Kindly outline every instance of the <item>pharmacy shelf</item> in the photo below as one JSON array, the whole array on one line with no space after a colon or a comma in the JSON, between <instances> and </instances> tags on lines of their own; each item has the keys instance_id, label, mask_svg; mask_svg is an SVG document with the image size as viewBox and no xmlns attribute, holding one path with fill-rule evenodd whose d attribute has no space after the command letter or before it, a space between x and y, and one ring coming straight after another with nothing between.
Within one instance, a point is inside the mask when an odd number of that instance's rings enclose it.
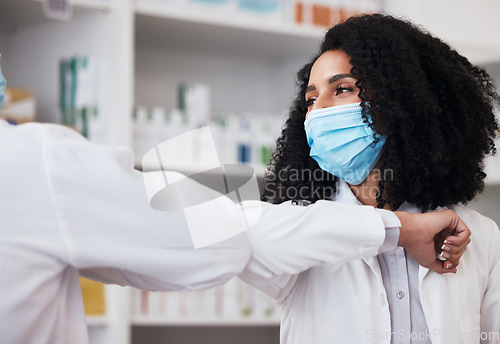
<instances>
[{"instance_id":1,"label":"pharmacy shelf","mask_svg":"<svg viewBox=\"0 0 500 344\"><path fill-rule=\"evenodd\" d=\"M157 3L153 1L138 1L135 6L136 20L136 45L141 46L189 51L201 51L208 53L239 55L250 58L278 60L285 57L298 54L303 55L313 53L317 50L325 29L312 27L300 26L276 20L272 21L253 20L236 16L213 15L202 11L190 11L173 8L167 4Z\"/></svg>"},{"instance_id":2,"label":"pharmacy shelf","mask_svg":"<svg viewBox=\"0 0 500 344\"><path fill-rule=\"evenodd\" d=\"M183 319L167 319L159 317L149 317L135 316L132 320L132 325L135 326L222 326L280 326L280 319L262 319L242 318L224 319L210 318L212 319L205 318L195 319L197 318Z\"/></svg>"},{"instance_id":3,"label":"pharmacy shelf","mask_svg":"<svg viewBox=\"0 0 500 344\"><path fill-rule=\"evenodd\" d=\"M42 0L0 0L0 31L14 32L22 28L39 25L50 20L44 16L42 8ZM73 17L77 18L90 12L111 10L115 0L73 0Z\"/></svg>"},{"instance_id":4,"label":"pharmacy shelf","mask_svg":"<svg viewBox=\"0 0 500 344\"><path fill-rule=\"evenodd\" d=\"M135 5L136 21L136 42L137 46L193 51L208 53L239 55L254 58L278 60L288 56L310 54L316 51L326 29L310 26L298 25L277 20L256 20L249 17L242 17L237 15L221 14L198 8L181 8L173 6L172 2L161 2L153 0L138 0ZM465 39L460 35L453 35L448 28L442 33L442 37L456 49L473 63L481 65L496 63L500 62L500 44L494 39L485 42L481 42ZM439 25L432 22L428 26L439 31Z\"/></svg>"},{"instance_id":5,"label":"pharmacy shelf","mask_svg":"<svg viewBox=\"0 0 500 344\"><path fill-rule=\"evenodd\" d=\"M174 171L182 173L186 175L191 175L202 172L209 174L214 174L212 166L194 165L190 164L180 165L164 165L163 169L159 168L158 163L152 162L142 162L138 161L135 165L135 168L142 171L159 171L163 170L168 171ZM266 167L262 165L244 165L250 168L254 171L257 178L264 178ZM247 168L242 169L237 169L235 173L233 168L226 172L234 176L246 177Z\"/></svg>"},{"instance_id":6,"label":"pharmacy shelf","mask_svg":"<svg viewBox=\"0 0 500 344\"><path fill-rule=\"evenodd\" d=\"M73 5L77 10L78 11L85 8L89 9L98 10L108 10L112 8L117 0L73 0ZM42 1L40 0L33 0L36 1Z\"/></svg>"}]
</instances>

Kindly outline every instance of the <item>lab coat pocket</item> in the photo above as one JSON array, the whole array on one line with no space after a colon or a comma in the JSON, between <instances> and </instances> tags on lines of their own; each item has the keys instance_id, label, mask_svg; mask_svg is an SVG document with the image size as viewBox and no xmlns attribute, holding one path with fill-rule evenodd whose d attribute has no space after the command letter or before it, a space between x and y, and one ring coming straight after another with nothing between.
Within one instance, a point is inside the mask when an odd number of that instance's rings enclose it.
<instances>
[{"instance_id":1,"label":"lab coat pocket","mask_svg":"<svg viewBox=\"0 0 500 344\"><path fill-rule=\"evenodd\" d=\"M480 315L474 315L472 316L468 316L460 318L460 327L461 325L463 344L480 344Z\"/></svg>"}]
</instances>

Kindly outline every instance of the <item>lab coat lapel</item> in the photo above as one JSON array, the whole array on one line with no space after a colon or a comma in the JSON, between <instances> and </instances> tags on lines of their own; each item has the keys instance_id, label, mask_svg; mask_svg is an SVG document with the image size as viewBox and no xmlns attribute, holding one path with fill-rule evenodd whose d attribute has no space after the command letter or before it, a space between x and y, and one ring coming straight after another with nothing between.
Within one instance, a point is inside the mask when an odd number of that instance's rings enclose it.
<instances>
[{"instance_id":1,"label":"lab coat lapel","mask_svg":"<svg viewBox=\"0 0 500 344\"><path fill-rule=\"evenodd\" d=\"M351 204L362 205L361 203L354 195L346 182L338 178L337 187L337 193L333 196L332 200L336 202L347 204ZM378 260L376 256L372 256L370 257L366 257L362 259L370 268L376 276L379 283L383 286L383 282L382 277L380 265Z\"/></svg>"},{"instance_id":2,"label":"lab coat lapel","mask_svg":"<svg viewBox=\"0 0 500 344\"><path fill-rule=\"evenodd\" d=\"M370 256L372 257L367 257L363 258L363 260L371 269L374 274L375 274L380 285L384 286L381 271L380 265L377 257L375 256Z\"/></svg>"},{"instance_id":3,"label":"lab coat lapel","mask_svg":"<svg viewBox=\"0 0 500 344\"><path fill-rule=\"evenodd\" d=\"M419 281L419 285L422 285L422 283L425 277L426 277L430 270L429 269L424 267L420 265L419 266L418 277Z\"/></svg>"},{"instance_id":4,"label":"lab coat lapel","mask_svg":"<svg viewBox=\"0 0 500 344\"><path fill-rule=\"evenodd\" d=\"M440 297L438 293L431 293L431 294L424 292L433 284L432 279L427 279L430 269L420 266L419 265L418 275L420 296L426 320L429 328L436 329L442 328L443 324L439 321L439 317L435 318L431 304L439 302L433 298ZM354 195L346 182L339 179L337 183L337 192L332 199L334 201L346 204L353 204L362 205ZM363 260L370 268L377 278L378 282L384 287L380 265L377 256L364 257ZM421 209L413 204L406 202L404 202L397 210L413 213L421 213ZM442 339L438 335L433 341L434 344L442 344ZM434 290L435 288L430 287L430 290Z\"/></svg>"}]
</instances>

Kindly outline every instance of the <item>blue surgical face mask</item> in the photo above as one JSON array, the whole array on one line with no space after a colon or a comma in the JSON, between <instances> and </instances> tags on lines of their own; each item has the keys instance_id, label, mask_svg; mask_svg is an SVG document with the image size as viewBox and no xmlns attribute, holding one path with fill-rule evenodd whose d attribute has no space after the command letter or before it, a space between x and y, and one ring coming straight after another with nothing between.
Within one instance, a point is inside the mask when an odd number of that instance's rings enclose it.
<instances>
[{"instance_id":1,"label":"blue surgical face mask","mask_svg":"<svg viewBox=\"0 0 500 344\"><path fill-rule=\"evenodd\" d=\"M319 165L322 169L353 185L358 185L364 181L379 160L386 137L376 134L380 140L374 145L374 132L367 123L363 122L361 103L345 104L311 111L304 124L310 151L310 155Z\"/></svg>"},{"instance_id":2,"label":"blue surgical face mask","mask_svg":"<svg viewBox=\"0 0 500 344\"><path fill-rule=\"evenodd\" d=\"M3 75L0 66L0 108L2 107L4 100L5 97L6 81Z\"/></svg>"}]
</instances>

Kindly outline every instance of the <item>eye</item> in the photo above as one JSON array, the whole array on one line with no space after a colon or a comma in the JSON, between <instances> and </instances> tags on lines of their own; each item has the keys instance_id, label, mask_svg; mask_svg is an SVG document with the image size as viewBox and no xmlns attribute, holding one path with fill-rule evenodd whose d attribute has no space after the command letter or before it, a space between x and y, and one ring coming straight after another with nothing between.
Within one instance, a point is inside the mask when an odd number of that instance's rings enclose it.
<instances>
[{"instance_id":1,"label":"eye","mask_svg":"<svg viewBox=\"0 0 500 344\"><path fill-rule=\"evenodd\" d=\"M353 91L353 88L348 86L345 87L341 85L340 85L338 86L337 86L335 91L335 95L337 95L348 92Z\"/></svg>"},{"instance_id":2,"label":"eye","mask_svg":"<svg viewBox=\"0 0 500 344\"><path fill-rule=\"evenodd\" d=\"M316 99L314 98L310 98L306 100L306 105L308 108L312 106L314 103Z\"/></svg>"}]
</instances>

